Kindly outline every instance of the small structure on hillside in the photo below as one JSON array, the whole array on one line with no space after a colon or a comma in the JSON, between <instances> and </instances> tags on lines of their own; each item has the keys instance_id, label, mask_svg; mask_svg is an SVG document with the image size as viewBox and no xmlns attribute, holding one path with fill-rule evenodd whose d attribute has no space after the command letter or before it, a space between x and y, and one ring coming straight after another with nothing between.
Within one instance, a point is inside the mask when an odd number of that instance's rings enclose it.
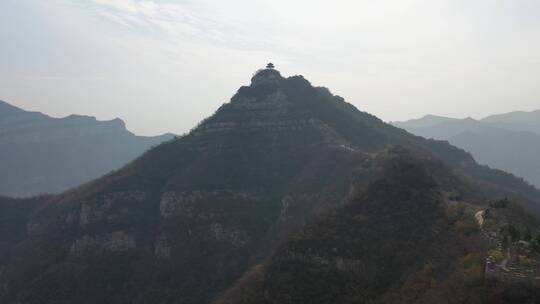
<instances>
[{"instance_id":1,"label":"small structure on hillside","mask_svg":"<svg viewBox=\"0 0 540 304\"><path fill-rule=\"evenodd\" d=\"M274 69L275 68L274 64L270 62L270 64L269 62L266 66L267 69Z\"/></svg>"}]
</instances>

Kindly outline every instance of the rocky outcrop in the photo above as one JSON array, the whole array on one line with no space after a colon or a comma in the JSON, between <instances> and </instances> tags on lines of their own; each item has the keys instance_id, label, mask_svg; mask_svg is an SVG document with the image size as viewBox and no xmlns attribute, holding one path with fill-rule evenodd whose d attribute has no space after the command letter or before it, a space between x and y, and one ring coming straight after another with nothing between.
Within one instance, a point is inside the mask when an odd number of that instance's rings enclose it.
<instances>
[{"instance_id":1,"label":"rocky outcrop","mask_svg":"<svg viewBox=\"0 0 540 304\"><path fill-rule=\"evenodd\" d=\"M70 248L70 254L77 256L90 255L99 255L108 252L114 253L125 252L136 247L136 244L134 236L124 231L116 231L104 235L92 236L86 235L74 241Z\"/></svg>"},{"instance_id":2,"label":"rocky outcrop","mask_svg":"<svg viewBox=\"0 0 540 304\"><path fill-rule=\"evenodd\" d=\"M165 259L170 257L171 256L172 246L171 242L166 236L162 235L161 235L156 238L156 239L154 243L154 252L155 256L159 259Z\"/></svg>"},{"instance_id":3,"label":"rocky outcrop","mask_svg":"<svg viewBox=\"0 0 540 304\"><path fill-rule=\"evenodd\" d=\"M167 219L174 216L179 216L187 218L197 218L201 220L211 220L220 216L218 209L208 212L210 210L201 210L201 205L212 200L224 200L243 201L249 204L254 204L261 199L255 193L243 191L226 190L200 191L190 191L186 192L172 191L165 192L161 197L160 204L160 213L162 218Z\"/></svg>"},{"instance_id":4,"label":"rocky outcrop","mask_svg":"<svg viewBox=\"0 0 540 304\"><path fill-rule=\"evenodd\" d=\"M233 131L250 132L268 132L275 133L291 131L300 131L306 129L322 130L326 128L322 122L318 120L309 112L301 109L287 98L285 92L277 88L263 98L256 98L239 95L230 106L243 113L242 120L237 117L233 117L229 120L223 121L209 121L204 124L195 131L193 135L202 136L214 133L225 133ZM298 112L297 115L289 115L290 112Z\"/></svg>"},{"instance_id":5,"label":"rocky outcrop","mask_svg":"<svg viewBox=\"0 0 540 304\"><path fill-rule=\"evenodd\" d=\"M280 72L274 69L264 69L257 71L251 80L251 85L255 87L260 86L268 85L272 86L276 86L280 84L281 81L283 81L283 77L281 76Z\"/></svg>"},{"instance_id":6,"label":"rocky outcrop","mask_svg":"<svg viewBox=\"0 0 540 304\"><path fill-rule=\"evenodd\" d=\"M82 229L86 228L90 225L98 223L111 223L124 214L129 213L129 208L138 203L143 202L146 198L145 192L139 191L126 191L122 192L116 192L99 196L91 200L82 202L79 214L79 224ZM73 214L69 214L65 222L69 222L73 220Z\"/></svg>"},{"instance_id":7,"label":"rocky outcrop","mask_svg":"<svg viewBox=\"0 0 540 304\"><path fill-rule=\"evenodd\" d=\"M338 248L333 248L331 251L335 256L330 256L317 252L317 248L313 248L311 252L306 253L302 252L297 252L293 250L286 250L273 258L273 263L296 263L316 265L319 267L323 267L332 269L335 271L350 273L356 273L360 274L368 270L366 266L361 259L350 258L339 256L339 252Z\"/></svg>"},{"instance_id":8,"label":"rocky outcrop","mask_svg":"<svg viewBox=\"0 0 540 304\"><path fill-rule=\"evenodd\" d=\"M241 247L245 245L249 241L247 234L243 231L237 228L232 227L228 227L221 223L212 223L209 228L210 237L211 237L219 241L227 242L228 243L235 247Z\"/></svg>"},{"instance_id":9,"label":"rocky outcrop","mask_svg":"<svg viewBox=\"0 0 540 304\"><path fill-rule=\"evenodd\" d=\"M160 207L160 213L162 217L166 219L173 215L181 214L187 217L193 217L194 213L195 203L204 197L203 193L199 191L194 191L189 193L185 192L178 192L170 191L165 193L161 196Z\"/></svg>"}]
</instances>

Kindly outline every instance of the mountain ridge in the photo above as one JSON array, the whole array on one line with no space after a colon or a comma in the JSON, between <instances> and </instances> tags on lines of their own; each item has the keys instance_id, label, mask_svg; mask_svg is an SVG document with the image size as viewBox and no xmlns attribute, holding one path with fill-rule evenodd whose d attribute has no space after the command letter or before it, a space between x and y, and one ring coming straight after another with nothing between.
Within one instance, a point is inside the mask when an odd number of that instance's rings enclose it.
<instances>
[{"instance_id":1,"label":"mountain ridge","mask_svg":"<svg viewBox=\"0 0 540 304\"><path fill-rule=\"evenodd\" d=\"M169 134L153 137L147 137L137 136L127 130L124 122L120 118L101 122L94 117L79 115L70 115L63 118L54 118L39 112L28 112L4 102L0 105L0 144L2 148L0 152L0 194L16 196L29 196L45 193L57 193L91 180L120 167L133 159L152 145L171 139L173 135Z\"/></svg>"},{"instance_id":2,"label":"mountain ridge","mask_svg":"<svg viewBox=\"0 0 540 304\"><path fill-rule=\"evenodd\" d=\"M534 124L527 122L520 123L515 121L511 123L496 118L492 120L452 119L443 118L436 121L429 119L420 118L415 120L403 122L394 122L395 125L417 135L440 140L445 140L472 153L476 160L484 164L507 171L522 177L537 187L540 187L540 158L536 155L540 155L540 134L535 129ZM529 114L540 113L540 111L520 112ZM492 117L506 117L509 115L501 114Z\"/></svg>"},{"instance_id":3,"label":"mountain ridge","mask_svg":"<svg viewBox=\"0 0 540 304\"><path fill-rule=\"evenodd\" d=\"M419 273L425 272L431 282L450 280L459 257L474 249L473 241L457 232L445 214L447 207L442 190L421 162L410 157L405 150L390 151L390 157L385 166L385 172L365 189L352 194L345 204L310 222L297 233L293 235L266 260L252 269L232 288L216 298L215 304L266 303L358 303L369 299L370 303L420 303L424 289L409 291L406 284ZM432 283L421 287L427 290L436 284ZM468 292L470 298L480 298L473 292ZM456 286L461 293L467 287ZM453 296L455 292L443 291Z\"/></svg>"},{"instance_id":4,"label":"mountain ridge","mask_svg":"<svg viewBox=\"0 0 540 304\"><path fill-rule=\"evenodd\" d=\"M537 124L539 123L540 115L540 108L539 110L527 111L516 111L500 114L490 115L481 119L481 120L485 121L494 122L510 122L514 121L525 122L533 122Z\"/></svg>"}]
</instances>

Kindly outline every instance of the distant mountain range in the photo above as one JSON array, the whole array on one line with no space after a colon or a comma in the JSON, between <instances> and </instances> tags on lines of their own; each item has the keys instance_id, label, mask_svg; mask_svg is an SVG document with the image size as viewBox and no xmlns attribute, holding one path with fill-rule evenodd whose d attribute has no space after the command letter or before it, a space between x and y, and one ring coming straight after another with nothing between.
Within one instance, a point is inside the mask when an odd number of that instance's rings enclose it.
<instances>
[{"instance_id":1,"label":"distant mountain range","mask_svg":"<svg viewBox=\"0 0 540 304\"><path fill-rule=\"evenodd\" d=\"M225 104L186 135L158 146L115 172L62 194L24 199L0 198L0 304L185 303L305 304L352 303L534 303L534 292L518 278L509 283L484 280L485 257L491 249L503 254L496 245L510 235L540 234L538 225L522 221L511 229L488 217L491 202L505 197L533 215L540 218L540 191L508 173L476 164L470 154L445 142L425 139L385 123L376 117L361 111L323 87L315 87L302 76L283 77L276 69L268 68L259 71ZM486 222L500 235L489 248L474 216L479 212L486 212ZM534 261L531 257L523 273L535 275ZM504 202L495 204L502 209L511 204Z\"/></svg>"},{"instance_id":2,"label":"distant mountain range","mask_svg":"<svg viewBox=\"0 0 540 304\"><path fill-rule=\"evenodd\" d=\"M527 131L534 132L540 135L540 110L532 111L531 112L519 111L496 115L492 115L481 120L484 122L491 123L497 126L507 129L519 131Z\"/></svg>"},{"instance_id":3,"label":"distant mountain range","mask_svg":"<svg viewBox=\"0 0 540 304\"><path fill-rule=\"evenodd\" d=\"M101 176L128 163L151 147L165 141L172 139L173 135L168 134L154 137L137 136L127 130L123 121L119 119L108 121L98 121L93 117L74 115L63 118L54 118L38 112L28 112L0 100L0 195L19 196L28 196L46 193L58 193L79 185Z\"/></svg>"},{"instance_id":4,"label":"distant mountain range","mask_svg":"<svg viewBox=\"0 0 540 304\"><path fill-rule=\"evenodd\" d=\"M420 136L448 141L452 144L472 153L475 159L480 163L509 172L524 178L529 182L540 188L540 110L530 112L514 112L490 116L483 119L477 120L471 118L459 119L430 115L417 119L401 122L393 122L392 124Z\"/></svg>"}]
</instances>

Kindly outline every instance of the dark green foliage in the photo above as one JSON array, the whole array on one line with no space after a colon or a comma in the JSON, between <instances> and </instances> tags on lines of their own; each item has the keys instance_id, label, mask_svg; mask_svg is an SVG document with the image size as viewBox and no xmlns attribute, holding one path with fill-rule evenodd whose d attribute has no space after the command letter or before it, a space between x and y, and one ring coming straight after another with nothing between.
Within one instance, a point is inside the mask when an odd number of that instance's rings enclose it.
<instances>
[{"instance_id":1,"label":"dark green foliage","mask_svg":"<svg viewBox=\"0 0 540 304\"><path fill-rule=\"evenodd\" d=\"M531 240L531 250L533 250L533 252L538 253L536 254L540 253L540 234L537 234L535 238Z\"/></svg>"},{"instance_id":2,"label":"dark green foliage","mask_svg":"<svg viewBox=\"0 0 540 304\"><path fill-rule=\"evenodd\" d=\"M0 242L16 242L26 237L26 227L27 221L34 211L48 199L46 196L29 199L13 199L2 197L0 197Z\"/></svg>"},{"instance_id":3,"label":"dark green foliage","mask_svg":"<svg viewBox=\"0 0 540 304\"><path fill-rule=\"evenodd\" d=\"M510 236L512 240L516 241L520 239L520 233L513 225L509 225L507 228L508 235Z\"/></svg>"},{"instance_id":4,"label":"dark green foliage","mask_svg":"<svg viewBox=\"0 0 540 304\"><path fill-rule=\"evenodd\" d=\"M499 200L492 202L490 202L490 207L495 208L507 208L510 202L509 201L506 197L505 199Z\"/></svg>"},{"instance_id":5,"label":"dark green foliage","mask_svg":"<svg viewBox=\"0 0 540 304\"><path fill-rule=\"evenodd\" d=\"M524 284L514 283L509 284L501 282L494 281L490 281L488 284L488 296L487 303L499 304L512 303L535 304L540 302L540 288L533 286Z\"/></svg>"},{"instance_id":6,"label":"dark green foliage","mask_svg":"<svg viewBox=\"0 0 540 304\"><path fill-rule=\"evenodd\" d=\"M457 191L450 191L452 192L448 193L448 199L452 200L453 201L458 201L462 199L462 195Z\"/></svg>"},{"instance_id":7,"label":"dark green foliage","mask_svg":"<svg viewBox=\"0 0 540 304\"><path fill-rule=\"evenodd\" d=\"M309 224L279 249L259 272L249 273L254 279L247 279L223 296L217 303L415 303L411 299L422 297L427 290L435 287L435 281L446 277L452 270L454 261L466 251L461 243L459 235L448 228L444 213L445 205L434 180L429 177L425 169L416 163L399 161L390 165L389 172L380 180L374 183L366 192L355 197L346 205ZM420 277L412 278L416 273L424 273ZM424 286L419 291L417 284Z\"/></svg>"},{"instance_id":8,"label":"dark green foliage","mask_svg":"<svg viewBox=\"0 0 540 304\"><path fill-rule=\"evenodd\" d=\"M529 228L527 226L523 235L523 240L527 242L530 242L532 238L531 232Z\"/></svg>"}]
</instances>

